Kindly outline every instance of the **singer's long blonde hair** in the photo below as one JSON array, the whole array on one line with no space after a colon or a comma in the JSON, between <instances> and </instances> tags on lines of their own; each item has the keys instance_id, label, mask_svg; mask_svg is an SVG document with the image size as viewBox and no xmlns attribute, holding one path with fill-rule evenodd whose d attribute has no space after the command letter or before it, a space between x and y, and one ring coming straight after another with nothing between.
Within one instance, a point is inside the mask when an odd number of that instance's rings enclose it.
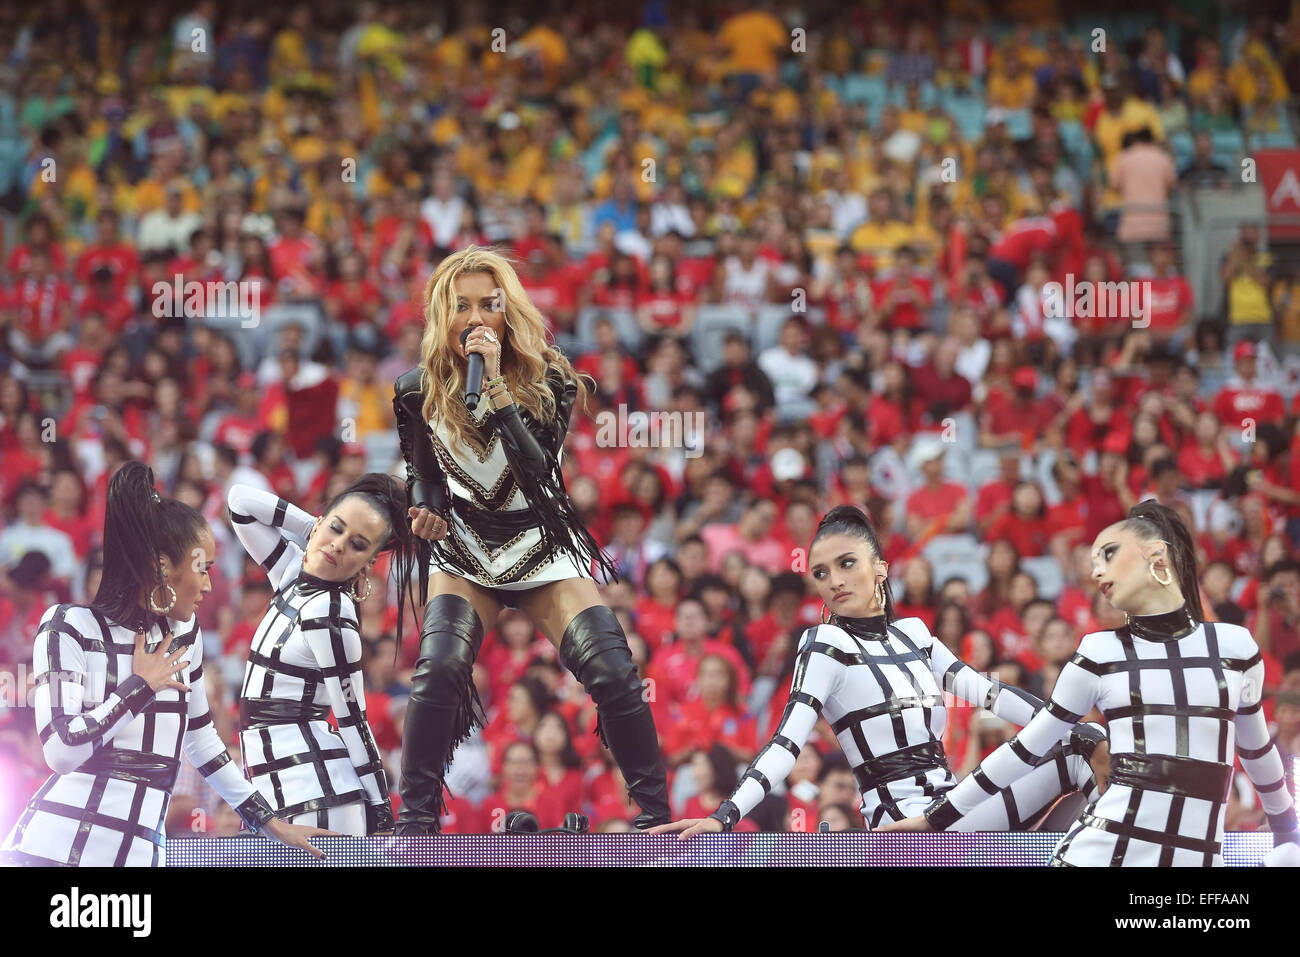
<instances>
[{"instance_id":1,"label":"singer's long blonde hair","mask_svg":"<svg viewBox=\"0 0 1300 957\"><path fill-rule=\"evenodd\" d=\"M461 395L464 391L466 366L463 357L452 346L450 334L456 303L455 280L464 274L487 273L503 295L506 332L501 345L501 372L516 404L530 412L537 421L549 421L556 414L554 398L546 380L551 370L559 370L566 379L577 382L578 393L575 410L584 408L589 389L583 380L560 350L547 341L545 324L542 314L530 300L508 258L495 249L472 245L441 260L428 281L422 298L426 327L421 346L421 362L425 376L422 412L426 421L433 422L435 416L441 417L453 441L467 443L480 450L471 414L462 401L446 401L444 397Z\"/></svg>"}]
</instances>

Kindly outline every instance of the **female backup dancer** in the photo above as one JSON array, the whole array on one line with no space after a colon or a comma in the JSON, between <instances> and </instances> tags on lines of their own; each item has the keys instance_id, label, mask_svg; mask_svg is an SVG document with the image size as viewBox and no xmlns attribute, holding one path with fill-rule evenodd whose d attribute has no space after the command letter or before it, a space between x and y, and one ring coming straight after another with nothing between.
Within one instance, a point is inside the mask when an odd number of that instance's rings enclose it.
<instances>
[{"instance_id":1,"label":"female backup dancer","mask_svg":"<svg viewBox=\"0 0 1300 957\"><path fill-rule=\"evenodd\" d=\"M947 829L959 824L987 791L1016 782L1078 717L1098 704L1106 717L1111 749L1109 785L1093 807L1086 810L1054 851L1052 865L1173 866L1220 866L1224 818L1235 752L1260 795L1275 839L1268 863L1295 863L1300 860L1296 815L1284 785L1284 770L1260 709L1264 670L1258 647L1247 628L1203 621L1193 539L1176 513L1152 500L1133 506L1126 519L1106 527L1094 540L1092 573L1104 596L1129 619L1119 629L1088 634L1058 677L1049 703L1022 731L991 754L970 776L916 817L900 823L899 830Z\"/></svg>"},{"instance_id":2,"label":"female backup dancer","mask_svg":"<svg viewBox=\"0 0 1300 957\"><path fill-rule=\"evenodd\" d=\"M832 508L820 522L809 549L809 568L823 602L833 610L829 622L807 628L801 639L789 700L774 737L750 765L732 796L709 818L682 820L653 829L652 833L680 833L683 838L702 832L729 831L767 795L773 782L785 780L820 715L827 719L854 771L862 795L861 814L873 829L885 820L901 821L956 784L941 744L947 718L942 690L1022 726L1044 705L1035 696L982 675L958 659L916 617L896 620L886 581L888 569L873 527L863 511L848 505ZM1095 725L1070 725L1057 735L1055 752L1018 786L986 798L968 819L968 830L1023 830L1063 794L1079 790L1089 799L1096 788L1088 760L1103 734Z\"/></svg>"},{"instance_id":3,"label":"female backup dancer","mask_svg":"<svg viewBox=\"0 0 1300 957\"><path fill-rule=\"evenodd\" d=\"M208 524L196 509L155 492L152 469L128 460L110 481L105 517L103 577L91 605L55 604L43 615L34 648L36 721L46 760L55 772L34 795L3 846L5 862L25 865L160 866L165 863L165 818L182 752L250 828L323 857L306 839L331 832L281 821L234 764L212 723L203 679L202 640L194 609L211 587L208 571L215 560L215 544Z\"/></svg>"},{"instance_id":4,"label":"female backup dancer","mask_svg":"<svg viewBox=\"0 0 1300 957\"><path fill-rule=\"evenodd\" d=\"M575 399L585 388L562 353L546 343L543 317L527 296L509 262L491 250L471 246L444 259L428 281L423 301L427 326L421 349L421 365L396 380L394 405L410 488L412 532L423 540L421 564L433 563L418 663L405 716L399 834L436 833L444 806L443 775L456 747L484 717L470 675L485 632L504 605L522 608L558 649L561 662L576 675L597 704L597 727L628 783L629 793L642 810L634 824L641 829L671 820L665 774L654 725L623 630L597 590L591 566L597 563L608 581L617 577L615 568L577 516L564 487L559 462ZM484 360L484 401L469 409L465 400L469 356L477 354ZM428 593L421 574L421 601Z\"/></svg>"},{"instance_id":5,"label":"female backup dancer","mask_svg":"<svg viewBox=\"0 0 1300 957\"><path fill-rule=\"evenodd\" d=\"M240 696L241 747L247 774L278 815L302 823L313 821L336 832L360 836L391 831L393 822L388 783L366 714L357 606L373 588L368 573L380 553L392 552L401 605L408 597L415 545L407 523L407 496L401 481L391 476L371 472L337 495L318 519L270 492L243 485L233 485L227 498L235 531L247 552L266 570L276 594L253 637ZM335 734L326 721L332 707L339 729Z\"/></svg>"}]
</instances>

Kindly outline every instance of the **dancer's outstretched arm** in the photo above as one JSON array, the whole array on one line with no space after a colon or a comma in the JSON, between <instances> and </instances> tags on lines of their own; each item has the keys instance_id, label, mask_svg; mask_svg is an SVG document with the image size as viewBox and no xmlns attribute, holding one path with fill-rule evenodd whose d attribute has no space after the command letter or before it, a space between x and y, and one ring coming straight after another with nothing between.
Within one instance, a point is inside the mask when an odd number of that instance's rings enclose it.
<instances>
[{"instance_id":1,"label":"dancer's outstretched arm","mask_svg":"<svg viewBox=\"0 0 1300 957\"><path fill-rule=\"evenodd\" d=\"M234 530L245 550L267 573L273 587L278 590L284 584L283 578L294 561L304 550L316 517L271 492L236 483L228 492L228 504Z\"/></svg>"},{"instance_id":2,"label":"dancer's outstretched arm","mask_svg":"<svg viewBox=\"0 0 1300 957\"><path fill-rule=\"evenodd\" d=\"M821 714L825 702L841 688L847 666L837 659L836 654L844 652L826 634L830 626L814 626L806 630L801 640L788 702L775 734L759 753L746 771L735 791L710 818L678 821L651 829L649 833L680 833L684 838L700 832L730 830L767 796L774 782L784 781L792 770L798 755Z\"/></svg>"}]
</instances>

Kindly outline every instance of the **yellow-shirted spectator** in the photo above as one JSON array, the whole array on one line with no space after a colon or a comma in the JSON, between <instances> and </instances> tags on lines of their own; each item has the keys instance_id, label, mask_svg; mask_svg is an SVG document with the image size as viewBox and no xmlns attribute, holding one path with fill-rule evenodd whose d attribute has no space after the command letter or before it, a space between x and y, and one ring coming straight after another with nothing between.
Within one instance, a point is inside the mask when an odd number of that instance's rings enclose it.
<instances>
[{"instance_id":1,"label":"yellow-shirted spectator","mask_svg":"<svg viewBox=\"0 0 1300 957\"><path fill-rule=\"evenodd\" d=\"M724 22L718 34L718 40L728 52L728 58L723 67L724 74L737 73L754 73L763 74L775 71L778 65L778 52L789 49L791 41L790 35L778 19L771 14L760 10L751 10L734 15Z\"/></svg>"},{"instance_id":2,"label":"yellow-shirted spectator","mask_svg":"<svg viewBox=\"0 0 1300 957\"><path fill-rule=\"evenodd\" d=\"M1106 106L1098 113L1093 132L1093 136L1101 153L1106 169L1122 147L1124 134L1148 127L1156 141L1164 141L1163 125L1158 112L1153 105L1133 95L1125 97L1112 77L1103 82L1106 93Z\"/></svg>"},{"instance_id":3,"label":"yellow-shirted spectator","mask_svg":"<svg viewBox=\"0 0 1300 957\"><path fill-rule=\"evenodd\" d=\"M542 69L545 85L548 90L553 90L569 57L567 46L563 37L551 27L541 23L527 32L519 41L518 46L530 56L535 56Z\"/></svg>"},{"instance_id":4,"label":"yellow-shirted spectator","mask_svg":"<svg viewBox=\"0 0 1300 957\"><path fill-rule=\"evenodd\" d=\"M440 146L446 146L462 136L463 130L457 118L453 112L448 110L436 119L430 128L430 138L432 142Z\"/></svg>"},{"instance_id":5,"label":"yellow-shirted spectator","mask_svg":"<svg viewBox=\"0 0 1300 957\"><path fill-rule=\"evenodd\" d=\"M349 376L344 376L339 383L338 398L345 403L356 405L355 425L357 440L364 440L368 435L390 431L394 423L391 388L386 383L374 382L363 384Z\"/></svg>"},{"instance_id":6,"label":"yellow-shirted spectator","mask_svg":"<svg viewBox=\"0 0 1300 957\"><path fill-rule=\"evenodd\" d=\"M456 75L462 71L469 60L469 52L464 38L459 34L448 34L442 38L432 52L432 60L437 67L450 68Z\"/></svg>"},{"instance_id":7,"label":"yellow-shirted spectator","mask_svg":"<svg viewBox=\"0 0 1300 957\"><path fill-rule=\"evenodd\" d=\"M251 104L250 97L246 94L232 90L215 93L209 105L209 110L214 120L221 121L232 111L242 111L248 109Z\"/></svg>"},{"instance_id":8,"label":"yellow-shirted spectator","mask_svg":"<svg viewBox=\"0 0 1300 957\"><path fill-rule=\"evenodd\" d=\"M406 66L402 56L406 43L406 36L394 27L400 21L400 11L394 8L386 8L382 14L383 22L367 24L358 38L355 51L358 58L365 60L373 60L383 65L391 75L399 79L405 76Z\"/></svg>"},{"instance_id":9,"label":"yellow-shirted spectator","mask_svg":"<svg viewBox=\"0 0 1300 957\"><path fill-rule=\"evenodd\" d=\"M296 7L290 17L289 25L276 34L272 42L269 60L270 75L273 82L281 82L290 78L299 73L310 72L312 65L308 48L307 36L311 31L310 10L305 6Z\"/></svg>"},{"instance_id":10,"label":"yellow-shirted spectator","mask_svg":"<svg viewBox=\"0 0 1300 957\"><path fill-rule=\"evenodd\" d=\"M747 142L733 142L736 137L729 135L719 140L719 147L715 185L725 195L739 198L745 194L753 183L757 172L757 163L751 147Z\"/></svg>"},{"instance_id":11,"label":"yellow-shirted spectator","mask_svg":"<svg viewBox=\"0 0 1300 957\"><path fill-rule=\"evenodd\" d=\"M366 180L365 195L369 197L386 196L394 195L396 189L399 185L407 189L418 190L422 184L419 174L412 170L406 170L399 174L396 178L380 167L376 167L370 173Z\"/></svg>"},{"instance_id":12,"label":"yellow-shirted spectator","mask_svg":"<svg viewBox=\"0 0 1300 957\"><path fill-rule=\"evenodd\" d=\"M1259 107L1285 102L1290 94L1281 70L1269 54L1256 42L1246 47L1241 58L1228 70L1227 81L1238 103L1244 107Z\"/></svg>"},{"instance_id":13,"label":"yellow-shirted spectator","mask_svg":"<svg viewBox=\"0 0 1300 957\"><path fill-rule=\"evenodd\" d=\"M164 88L163 95L172 114L177 117L188 116L193 105L197 102L202 103L207 109L211 113L217 95L211 86L195 85L174 85Z\"/></svg>"},{"instance_id":14,"label":"yellow-shirted spectator","mask_svg":"<svg viewBox=\"0 0 1300 957\"><path fill-rule=\"evenodd\" d=\"M165 205L167 188L174 185L182 190L182 209L188 213L202 212L202 196L188 177L162 177L151 175L137 182L134 193L134 211L138 217Z\"/></svg>"},{"instance_id":15,"label":"yellow-shirted spectator","mask_svg":"<svg viewBox=\"0 0 1300 957\"><path fill-rule=\"evenodd\" d=\"M624 58L637 72L638 78L642 84L653 89L657 89L659 72L669 60L668 53L657 33L648 27L641 27L633 32L624 48Z\"/></svg>"},{"instance_id":16,"label":"yellow-shirted spectator","mask_svg":"<svg viewBox=\"0 0 1300 957\"><path fill-rule=\"evenodd\" d=\"M1222 67L1221 51L1217 42L1204 37L1198 45L1197 64L1188 77L1186 88L1188 94L1195 103L1203 100L1210 96L1220 83L1226 81L1226 75Z\"/></svg>"},{"instance_id":17,"label":"yellow-shirted spectator","mask_svg":"<svg viewBox=\"0 0 1300 957\"><path fill-rule=\"evenodd\" d=\"M1031 73L1049 62L1048 53L1034 42L1032 29L1024 18L1016 18L1018 22L1015 32L989 54L989 71L1006 71L1011 58L1019 60Z\"/></svg>"},{"instance_id":18,"label":"yellow-shirted spectator","mask_svg":"<svg viewBox=\"0 0 1300 957\"><path fill-rule=\"evenodd\" d=\"M528 144L517 155L507 157L507 173L504 187L508 193L517 199L522 200L531 194L545 166L545 157L540 147L534 144Z\"/></svg>"},{"instance_id":19,"label":"yellow-shirted spectator","mask_svg":"<svg viewBox=\"0 0 1300 957\"><path fill-rule=\"evenodd\" d=\"M990 107L1019 110L1030 108L1037 90L1037 86L1033 73L1021 58L1018 51L1013 48L1006 51L1004 69L995 70L989 77L987 84L987 102Z\"/></svg>"},{"instance_id":20,"label":"yellow-shirted spectator","mask_svg":"<svg viewBox=\"0 0 1300 957\"><path fill-rule=\"evenodd\" d=\"M854 251L870 255L878 268L887 268L892 264L894 254L899 247L912 243L916 232L911 225L898 218L894 212L895 198L887 188L880 188L873 192L868 200L869 221L858 226L849 238L849 244Z\"/></svg>"}]
</instances>

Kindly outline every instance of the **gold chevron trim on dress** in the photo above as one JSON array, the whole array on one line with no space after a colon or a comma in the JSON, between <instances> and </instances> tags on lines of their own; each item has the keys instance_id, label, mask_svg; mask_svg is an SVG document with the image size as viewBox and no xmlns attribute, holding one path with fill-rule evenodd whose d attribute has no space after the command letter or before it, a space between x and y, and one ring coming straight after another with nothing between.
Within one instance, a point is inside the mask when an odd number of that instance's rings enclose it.
<instances>
[{"instance_id":1,"label":"gold chevron trim on dress","mask_svg":"<svg viewBox=\"0 0 1300 957\"><path fill-rule=\"evenodd\" d=\"M499 575L493 574L475 555L471 553L455 532L446 537L452 543L454 551L477 569L476 576L485 584L494 586L499 584L525 581L550 564L540 560L527 574L520 576L519 572L544 546L539 532L539 540L508 569ZM461 522L485 553L492 557L491 551L473 529ZM498 550L498 554L515 544L530 531L539 531L530 527L521 532Z\"/></svg>"},{"instance_id":2,"label":"gold chevron trim on dress","mask_svg":"<svg viewBox=\"0 0 1300 957\"><path fill-rule=\"evenodd\" d=\"M496 511L503 511L512 499L517 485L514 480L513 473L507 464L498 475L491 489L487 489L472 476L464 470L440 439L434 436L434 450L439 463L448 474L454 476L459 482L473 493L478 500L475 504L485 509Z\"/></svg>"}]
</instances>

